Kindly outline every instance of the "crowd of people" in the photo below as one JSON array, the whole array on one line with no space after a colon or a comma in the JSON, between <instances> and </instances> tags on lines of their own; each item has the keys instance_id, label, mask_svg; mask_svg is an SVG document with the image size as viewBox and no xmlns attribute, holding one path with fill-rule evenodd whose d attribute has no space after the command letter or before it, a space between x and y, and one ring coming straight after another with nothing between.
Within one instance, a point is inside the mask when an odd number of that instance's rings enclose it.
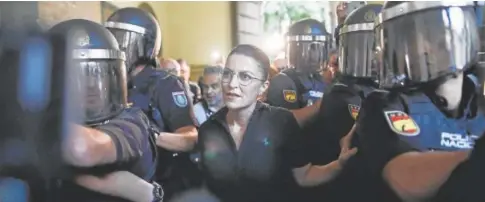
<instances>
[{"instance_id":1,"label":"crowd of people","mask_svg":"<svg viewBox=\"0 0 485 202\"><path fill-rule=\"evenodd\" d=\"M30 32L21 46L2 48L0 63L7 71L0 80L4 86L17 86L4 91L0 106L4 112L0 123L5 132L0 137L0 202L40 201L99 202L131 201L140 202L180 201L185 202L315 202L319 201L352 202L362 201L411 202L484 202L485 196L482 191L485 182L483 154L485 126L484 95L485 68L480 61L483 3L474 1L451 2L447 1L389 2L383 4L365 4L354 8L343 2L338 8L339 25L334 37L339 49L332 48L332 34L326 31L323 23L313 19L303 19L292 24L286 34L286 54L272 60L256 46L245 44L236 45L221 64L207 65L197 83L190 80L190 67L184 59L157 58L161 50L161 31L157 20L149 13L137 8L124 8L116 11L103 24L81 19L66 20L44 32Z\"/></svg>"}]
</instances>

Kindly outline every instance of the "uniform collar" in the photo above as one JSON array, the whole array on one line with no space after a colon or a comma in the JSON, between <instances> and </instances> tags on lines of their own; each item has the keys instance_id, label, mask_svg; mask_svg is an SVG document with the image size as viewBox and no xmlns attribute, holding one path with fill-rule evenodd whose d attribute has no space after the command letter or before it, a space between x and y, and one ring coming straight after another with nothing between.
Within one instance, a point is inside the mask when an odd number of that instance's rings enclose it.
<instances>
[{"instance_id":1,"label":"uniform collar","mask_svg":"<svg viewBox=\"0 0 485 202\"><path fill-rule=\"evenodd\" d=\"M150 80L149 78L152 77L163 76L168 74L168 73L162 70L156 69L152 66L148 65L146 65L142 71L141 71L136 75L133 78L131 87L135 86L138 88L143 88L147 86Z\"/></svg>"},{"instance_id":2,"label":"uniform collar","mask_svg":"<svg viewBox=\"0 0 485 202\"><path fill-rule=\"evenodd\" d=\"M226 121L226 116L228 112L228 108L227 107L223 107L223 108L213 115L212 114L211 119L213 119L221 123L225 123ZM256 105L253 112L252 113L250 119L251 120L254 115L258 112L264 109L265 107L266 109L268 105L259 101L257 101Z\"/></svg>"}]
</instances>

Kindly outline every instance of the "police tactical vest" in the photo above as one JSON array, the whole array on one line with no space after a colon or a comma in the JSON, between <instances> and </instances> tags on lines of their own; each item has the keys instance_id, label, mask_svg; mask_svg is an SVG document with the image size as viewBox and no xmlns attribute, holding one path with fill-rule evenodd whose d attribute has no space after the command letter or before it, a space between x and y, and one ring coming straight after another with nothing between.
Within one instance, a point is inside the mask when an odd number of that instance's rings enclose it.
<instances>
[{"instance_id":1,"label":"police tactical vest","mask_svg":"<svg viewBox=\"0 0 485 202\"><path fill-rule=\"evenodd\" d=\"M132 104L132 106L140 108L149 117L151 121L157 125L157 130L161 132L165 130L165 126L163 118L161 113L157 107L156 102L153 100L156 96L156 88L160 80L164 79L170 75L160 71L154 71L154 74L148 78L148 85L142 87L134 86L129 90L128 95L128 102Z\"/></svg>"},{"instance_id":2,"label":"police tactical vest","mask_svg":"<svg viewBox=\"0 0 485 202\"><path fill-rule=\"evenodd\" d=\"M305 74L300 74L293 69L289 69L283 72L294 82L296 86L296 91L298 98L298 102L300 108L313 105L316 101L322 98L326 86L321 77L318 73L303 75Z\"/></svg>"},{"instance_id":3,"label":"police tactical vest","mask_svg":"<svg viewBox=\"0 0 485 202\"><path fill-rule=\"evenodd\" d=\"M451 151L472 149L475 141L485 130L485 118L482 112L472 112L471 99L468 103L463 117L459 119L449 118L439 110L431 100L423 93L411 95L400 94L398 98L402 103L391 104L384 113L392 129L398 134L399 138L416 148L422 151L431 150ZM409 119L403 112L407 113L412 119Z\"/></svg>"}]
</instances>

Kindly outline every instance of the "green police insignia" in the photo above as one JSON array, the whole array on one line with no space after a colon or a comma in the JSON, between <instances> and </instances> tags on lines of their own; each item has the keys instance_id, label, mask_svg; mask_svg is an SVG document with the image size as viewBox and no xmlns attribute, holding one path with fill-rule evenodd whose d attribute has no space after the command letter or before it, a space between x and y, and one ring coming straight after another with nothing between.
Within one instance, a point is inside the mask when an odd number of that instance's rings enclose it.
<instances>
[{"instance_id":1,"label":"green police insignia","mask_svg":"<svg viewBox=\"0 0 485 202\"><path fill-rule=\"evenodd\" d=\"M373 10L369 10L369 11L365 13L364 18L366 21L374 21L375 17L376 19L376 14Z\"/></svg>"},{"instance_id":2,"label":"green police insignia","mask_svg":"<svg viewBox=\"0 0 485 202\"><path fill-rule=\"evenodd\" d=\"M188 105L188 101L186 96L185 93L186 92L180 91L176 92L172 92L172 97L175 104L179 107L186 107Z\"/></svg>"}]
</instances>

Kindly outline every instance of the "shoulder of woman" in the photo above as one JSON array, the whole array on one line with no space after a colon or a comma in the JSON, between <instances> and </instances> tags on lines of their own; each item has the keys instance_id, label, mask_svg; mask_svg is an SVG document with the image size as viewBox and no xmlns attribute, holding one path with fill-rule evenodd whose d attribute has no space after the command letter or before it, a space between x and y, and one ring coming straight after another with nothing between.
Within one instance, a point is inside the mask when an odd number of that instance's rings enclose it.
<instances>
[{"instance_id":1,"label":"shoulder of woman","mask_svg":"<svg viewBox=\"0 0 485 202\"><path fill-rule=\"evenodd\" d=\"M266 104L265 103L266 107L265 105L266 110L270 112L273 116L280 118L284 118L289 116L293 117L293 113L287 109L285 108L273 106Z\"/></svg>"}]
</instances>

